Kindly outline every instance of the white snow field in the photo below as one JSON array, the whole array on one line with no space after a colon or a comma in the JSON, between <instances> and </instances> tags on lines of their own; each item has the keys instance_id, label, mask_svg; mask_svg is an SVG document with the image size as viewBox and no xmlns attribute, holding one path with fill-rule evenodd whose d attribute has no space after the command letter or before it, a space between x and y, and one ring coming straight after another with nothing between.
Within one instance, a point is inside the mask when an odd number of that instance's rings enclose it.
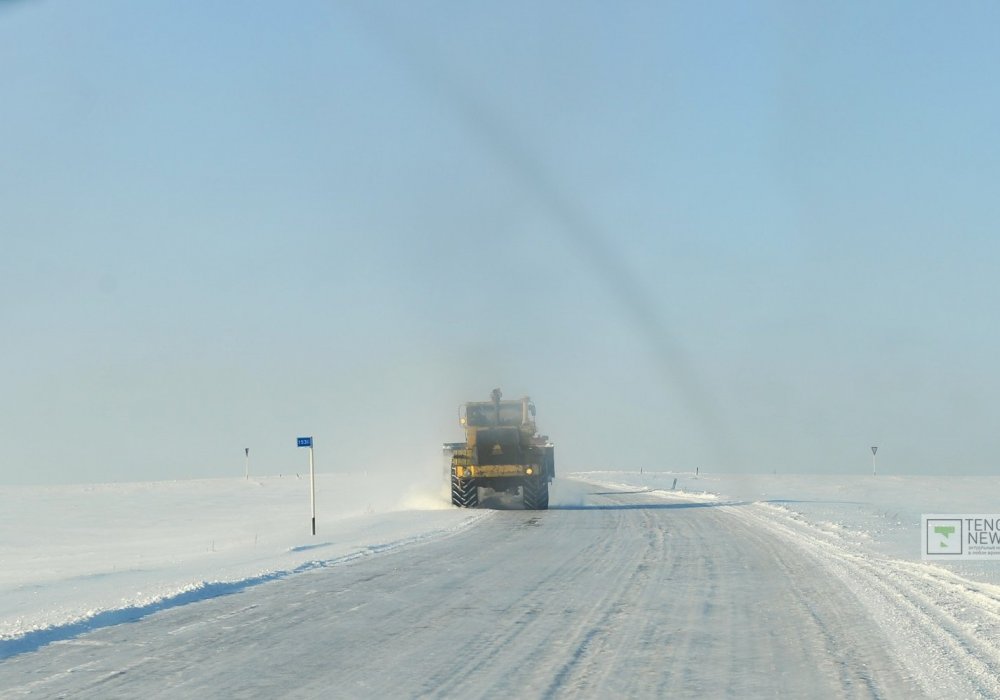
<instances>
[{"instance_id":1,"label":"white snow field","mask_svg":"<svg viewBox=\"0 0 1000 700\"><path fill-rule=\"evenodd\" d=\"M494 502L508 509L452 509L436 484L406 490L378 476L320 474L317 478L317 536L309 534L308 479L292 477L53 487L0 487L0 697L166 698L241 697L755 697L1000 698L1000 590L993 562L942 565L919 562L921 512L998 512L1000 485L983 477L696 476L692 474L592 472L556 480L549 511L524 511L502 498Z\"/></svg>"}]
</instances>

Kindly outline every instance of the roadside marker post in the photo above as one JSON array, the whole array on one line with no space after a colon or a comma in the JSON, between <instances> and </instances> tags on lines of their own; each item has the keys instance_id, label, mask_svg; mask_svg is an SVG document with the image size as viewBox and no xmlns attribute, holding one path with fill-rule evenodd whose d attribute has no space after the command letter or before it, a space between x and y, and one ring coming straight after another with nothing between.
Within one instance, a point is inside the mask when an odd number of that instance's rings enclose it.
<instances>
[{"instance_id":1,"label":"roadside marker post","mask_svg":"<svg viewBox=\"0 0 1000 700\"><path fill-rule=\"evenodd\" d=\"M316 531L315 485L314 477L313 441L312 435L307 437L297 437L297 447L309 447L310 490L311 518L312 533L315 537Z\"/></svg>"},{"instance_id":2,"label":"roadside marker post","mask_svg":"<svg viewBox=\"0 0 1000 700\"><path fill-rule=\"evenodd\" d=\"M245 450L246 459L245 478L247 481L249 478L249 447L246 447Z\"/></svg>"},{"instance_id":3,"label":"roadside marker post","mask_svg":"<svg viewBox=\"0 0 1000 700\"><path fill-rule=\"evenodd\" d=\"M876 454L878 447L876 446L872 446L871 449L873 457L872 456L873 476L876 476Z\"/></svg>"}]
</instances>

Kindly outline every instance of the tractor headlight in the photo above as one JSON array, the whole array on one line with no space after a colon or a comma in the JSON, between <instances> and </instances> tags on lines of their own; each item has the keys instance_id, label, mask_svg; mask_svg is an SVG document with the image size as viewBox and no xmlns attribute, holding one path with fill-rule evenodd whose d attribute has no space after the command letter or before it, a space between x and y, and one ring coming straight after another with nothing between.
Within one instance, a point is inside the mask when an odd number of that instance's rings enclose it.
<instances>
[{"instance_id":1,"label":"tractor headlight","mask_svg":"<svg viewBox=\"0 0 1000 700\"><path fill-rule=\"evenodd\" d=\"M529 468L526 468L525 472L527 475L531 475L533 474L533 470L531 467L527 467Z\"/></svg>"}]
</instances>

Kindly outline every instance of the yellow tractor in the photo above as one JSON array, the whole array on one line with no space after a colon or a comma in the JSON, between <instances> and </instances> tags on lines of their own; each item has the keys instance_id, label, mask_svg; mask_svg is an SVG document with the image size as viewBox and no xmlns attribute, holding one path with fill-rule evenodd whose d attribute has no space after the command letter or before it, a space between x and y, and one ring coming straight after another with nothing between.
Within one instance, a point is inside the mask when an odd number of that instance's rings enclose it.
<instances>
[{"instance_id":1,"label":"yellow tractor","mask_svg":"<svg viewBox=\"0 0 1000 700\"><path fill-rule=\"evenodd\" d=\"M461 507L475 507L479 505L479 488L521 495L525 509L548 509L549 485L554 477L554 448L546 436L537 434L535 422L535 406L528 397L503 401L500 389L493 389L491 401L465 403L459 410L459 420L466 433L465 443L445 443L446 454L450 454L450 477L452 504Z\"/></svg>"}]
</instances>

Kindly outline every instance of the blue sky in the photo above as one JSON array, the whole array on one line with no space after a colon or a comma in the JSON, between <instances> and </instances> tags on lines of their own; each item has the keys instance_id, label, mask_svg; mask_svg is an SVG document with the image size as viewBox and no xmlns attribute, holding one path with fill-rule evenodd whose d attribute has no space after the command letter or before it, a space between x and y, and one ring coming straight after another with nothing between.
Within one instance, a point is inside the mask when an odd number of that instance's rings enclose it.
<instances>
[{"instance_id":1,"label":"blue sky","mask_svg":"<svg viewBox=\"0 0 1000 700\"><path fill-rule=\"evenodd\" d=\"M457 403L486 398L494 386L536 399L540 427L553 437L561 469L694 469L741 472L865 472L876 443L882 470L899 473L992 473L1000 450L996 259L1000 169L997 7L991 3L866 3L363 3L68 2L25 0L0 5L0 360L0 482L104 481L240 474L246 445L255 470L274 474L302 468L295 435L315 435L318 469L399 469L436 463L440 442L458 440Z\"/></svg>"}]
</instances>

